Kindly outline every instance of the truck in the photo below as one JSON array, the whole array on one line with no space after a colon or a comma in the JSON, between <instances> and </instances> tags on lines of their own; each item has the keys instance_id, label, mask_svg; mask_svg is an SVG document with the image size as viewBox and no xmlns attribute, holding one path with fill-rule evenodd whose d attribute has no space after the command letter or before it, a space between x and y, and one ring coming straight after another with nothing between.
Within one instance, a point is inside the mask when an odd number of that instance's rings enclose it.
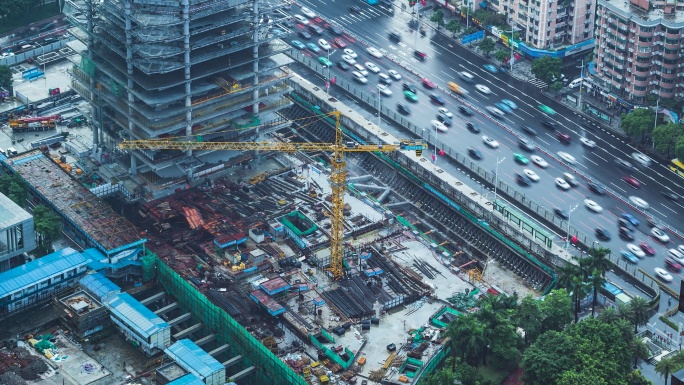
<instances>
[{"instance_id":1,"label":"truck","mask_svg":"<svg viewBox=\"0 0 684 385\"><path fill-rule=\"evenodd\" d=\"M27 117L9 120L9 125L13 132L18 133L36 131L47 131L56 128L56 122L62 118L58 115L52 115L48 116Z\"/></svg>"}]
</instances>

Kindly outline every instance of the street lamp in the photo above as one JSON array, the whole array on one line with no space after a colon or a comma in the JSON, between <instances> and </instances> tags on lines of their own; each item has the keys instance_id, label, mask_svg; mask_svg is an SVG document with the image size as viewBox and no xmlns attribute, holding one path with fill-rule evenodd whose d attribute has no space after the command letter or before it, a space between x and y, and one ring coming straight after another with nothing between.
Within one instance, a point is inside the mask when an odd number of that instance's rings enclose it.
<instances>
[{"instance_id":1,"label":"street lamp","mask_svg":"<svg viewBox=\"0 0 684 385\"><path fill-rule=\"evenodd\" d=\"M572 213L579 205L580 204L576 204L575 206L570 208L568 213L568 217L567 221L568 223L567 228L567 232L565 248L567 251L568 245L569 247L570 235L570 217Z\"/></svg>"},{"instance_id":2,"label":"street lamp","mask_svg":"<svg viewBox=\"0 0 684 385\"><path fill-rule=\"evenodd\" d=\"M378 127L380 127L381 121L381 93L379 88L376 88L377 93L378 97L378 124L377 122Z\"/></svg>"},{"instance_id":3,"label":"street lamp","mask_svg":"<svg viewBox=\"0 0 684 385\"><path fill-rule=\"evenodd\" d=\"M495 171L494 193L494 202L496 202L497 197L497 193L498 175L498 168L499 164L505 160L506 158L504 157L499 160L498 156L497 158L497 161Z\"/></svg>"},{"instance_id":4,"label":"street lamp","mask_svg":"<svg viewBox=\"0 0 684 385\"><path fill-rule=\"evenodd\" d=\"M326 95L329 95L330 81L330 65L328 65L327 68L326 87ZM330 55L330 48L326 49L327 53L327 57L328 63L330 63L330 59L329 61Z\"/></svg>"},{"instance_id":5,"label":"street lamp","mask_svg":"<svg viewBox=\"0 0 684 385\"><path fill-rule=\"evenodd\" d=\"M513 71L514 56L513 37L514 30L512 29L508 32L510 32L510 37L508 41L510 48L511 52L509 60L511 74Z\"/></svg>"}]
</instances>

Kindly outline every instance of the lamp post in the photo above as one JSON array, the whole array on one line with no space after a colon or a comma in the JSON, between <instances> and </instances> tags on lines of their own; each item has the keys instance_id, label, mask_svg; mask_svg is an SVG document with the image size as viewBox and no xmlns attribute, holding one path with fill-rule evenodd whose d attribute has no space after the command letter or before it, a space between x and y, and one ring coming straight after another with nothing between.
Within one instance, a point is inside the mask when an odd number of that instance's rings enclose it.
<instances>
[{"instance_id":1,"label":"lamp post","mask_svg":"<svg viewBox=\"0 0 684 385\"><path fill-rule=\"evenodd\" d=\"M377 89L378 101L378 124L377 122L378 127L380 127L381 121L381 94L380 89Z\"/></svg>"},{"instance_id":2,"label":"lamp post","mask_svg":"<svg viewBox=\"0 0 684 385\"><path fill-rule=\"evenodd\" d=\"M330 81L330 65L327 66L326 86L326 95L329 95ZM330 63L330 59L329 61L330 55L330 48L326 49L327 53L327 57L328 63Z\"/></svg>"},{"instance_id":3,"label":"lamp post","mask_svg":"<svg viewBox=\"0 0 684 385\"><path fill-rule=\"evenodd\" d=\"M509 61L511 74L513 70L514 56L513 36L514 30L512 29L508 32L510 32L510 37L508 41L511 53L510 52L510 56Z\"/></svg>"},{"instance_id":4,"label":"lamp post","mask_svg":"<svg viewBox=\"0 0 684 385\"><path fill-rule=\"evenodd\" d=\"M582 94L583 88L584 68L584 59L582 59L580 78L581 79L582 79L580 83L579 93L578 102L580 110L581 112L582 108Z\"/></svg>"},{"instance_id":5,"label":"lamp post","mask_svg":"<svg viewBox=\"0 0 684 385\"><path fill-rule=\"evenodd\" d=\"M498 175L498 168L499 164L505 160L506 158L504 157L499 160L498 156L497 158L497 161L495 171L494 193L494 202L496 202L497 197L497 193Z\"/></svg>"},{"instance_id":6,"label":"lamp post","mask_svg":"<svg viewBox=\"0 0 684 385\"><path fill-rule=\"evenodd\" d=\"M575 206L570 208L568 214L568 218L567 222L568 222L567 228L567 232L565 248L567 251L568 245L569 247L570 235L570 217L572 213L579 205L580 204L576 204Z\"/></svg>"}]
</instances>

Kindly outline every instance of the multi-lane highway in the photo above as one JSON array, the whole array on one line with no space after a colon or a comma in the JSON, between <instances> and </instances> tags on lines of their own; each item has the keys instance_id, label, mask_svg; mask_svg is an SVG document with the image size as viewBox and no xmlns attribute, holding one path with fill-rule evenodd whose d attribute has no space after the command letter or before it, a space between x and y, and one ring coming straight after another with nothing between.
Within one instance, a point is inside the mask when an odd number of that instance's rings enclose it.
<instances>
[{"instance_id":1,"label":"multi-lane highway","mask_svg":"<svg viewBox=\"0 0 684 385\"><path fill-rule=\"evenodd\" d=\"M684 228L680 214L684 212L684 201L674 202L663 197L662 191L683 191L683 181L661 165L655 163L650 167L639 166L631 157L636 150L611 133L594 126L584 127L575 113L562 105L545 97L533 83L519 81L505 73L491 73L482 67L487 62L441 35L428 32L425 37L408 27L411 16L397 9L393 14L380 7L373 7L354 2L361 7L361 12L349 11L347 2L337 1L307 1L303 3L319 15L311 21L324 29L322 36L313 34L308 41L297 33L308 28L302 23L293 24L294 33L284 39L316 44L321 37L332 44L329 57L334 64L342 61L343 49L334 45L334 38L339 38L358 55L356 62L364 66L369 62L379 67L383 74L392 68L403 77L387 87L392 95L380 95L384 105L394 108L399 102L408 105L411 111L409 118L416 124L424 124L427 136L466 155L468 148L477 148L483 155L478 162L487 169L495 170L497 161L505 158L498 166L499 178L550 210L558 208L567 212L576 206L570 215L572 226L591 236L598 227L607 229L613 236L602 244L616 252L626 248L626 242L617 236L617 219L623 213L633 214L642 223L635 229L632 243L647 242L656 249L655 257L644 257L637 264L650 273L656 267L662 267L669 248L682 244L683 240L671 234L672 241L663 245L650 236L646 217L610 194L599 196L587 188L588 180L578 175L579 185L566 191L557 187L555 179L570 171L567 166L553 159L561 151L568 153L577 160L571 167L583 176L603 185L625 201L630 196L639 196L650 204L647 214L675 229ZM482 111L506 98L519 107L498 120L509 129L504 129L493 122L494 118L485 112L470 117L459 114L460 103L444 91L449 81L455 81L469 92L464 101ZM446 106L453 114L452 126L445 132L436 132L430 122L436 118L439 106L429 100L432 93L445 98ZM549 163L549 167L541 168L531 163L524 166L515 161L516 152L530 159L531 155L539 155ZM517 184L516 177L526 167L539 175L539 181L524 186ZM369 71L367 84L355 83L369 93L378 94L379 76ZM403 94L402 83L411 83L418 88L418 102L409 102ZM528 137L539 147L532 153L519 147L519 137ZM395 59L377 58L367 52L368 45L384 50ZM332 36L328 31L329 19L349 32L339 36ZM351 78L352 69L344 71L336 66L331 69L332 76ZM593 212L583 203L588 197L602 207L602 212ZM496 148L488 147L481 138L485 134L501 144ZM465 70L475 76L472 83L464 82L457 74ZM538 109L541 104L549 105L559 113L550 116ZM635 167L629 170L616 165L618 159L630 161ZM471 122L483 132L475 134L464 128L466 122ZM556 138L559 131L572 137L570 143L563 143ZM629 175L641 183L636 189L622 179ZM591 148L580 143L581 136L596 142L596 148ZM314 53L309 48L302 50L313 57L328 56L328 52ZM427 78L439 88L431 89L421 83L421 78ZM477 84L486 85L492 93L486 95L476 89ZM415 50L427 53L427 59L422 61L413 56ZM558 126L552 130L542 125L543 120L552 121ZM390 32L399 32L402 41L390 40ZM537 134L531 135L520 128L524 125L532 127ZM293 6L290 13L300 15L300 7Z\"/></svg>"}]
</instances>

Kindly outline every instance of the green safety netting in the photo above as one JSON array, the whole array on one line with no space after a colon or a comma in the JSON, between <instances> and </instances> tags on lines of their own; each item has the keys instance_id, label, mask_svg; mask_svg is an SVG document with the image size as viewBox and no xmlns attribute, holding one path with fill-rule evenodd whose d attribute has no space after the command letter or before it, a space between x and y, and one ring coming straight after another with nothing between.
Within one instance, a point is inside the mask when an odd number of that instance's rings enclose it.
<instances>
[{"instance_id":1,"label":"green safety netting","mask_svg":"<svg viewBox=\"0 0 684 385\"><path fill-rule=\"evenodd\" d=\"M296 234L299 237L308 235L314 232L318 229L317 225L299 211L294 211L290 213L283 216L281 220L283 224Z\"/></svg>"}]
</instances>

